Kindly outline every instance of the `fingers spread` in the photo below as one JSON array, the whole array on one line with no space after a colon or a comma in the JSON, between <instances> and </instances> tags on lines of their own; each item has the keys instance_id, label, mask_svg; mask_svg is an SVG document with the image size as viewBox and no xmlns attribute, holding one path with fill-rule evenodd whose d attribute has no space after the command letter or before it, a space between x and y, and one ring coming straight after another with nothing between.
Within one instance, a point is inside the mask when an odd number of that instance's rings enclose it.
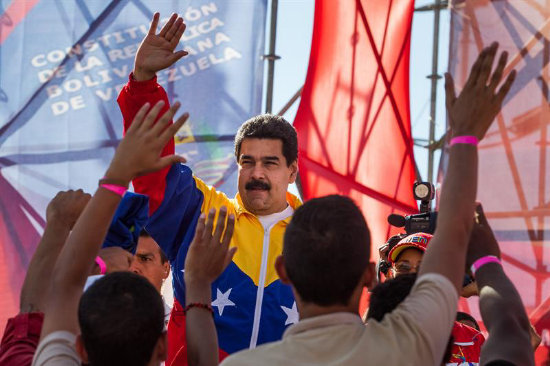
<instances>
[{"instance_id":1,"label":"fingers spread","mask_svg":"<svg viewBox=\"0 0 550 366\"><path fill-rule=\"evenodd\" d=\"M482 87L486 86L489 79L490 73L491 75L492 66L498 47L498 43L494 42L486 50L486 55L483 60L480 70L478 78L475 85Z\"/></svg>"},{"instance_id":2,"label":"fingers spread","mask_svg":"<svg viewBox=\"0 0 550 366\"><path fill-rule=\"evenodd\" d=\"M196 226L195 234L195 238L202 238L204 234L205 226L205 215L206 214L202 213L199 218L198 222ZM193 242L196 242L196 240L193 240Z\"/></svg>"},{"instance_id":3,"label":"fingers spread","mask_svg":"<svg viewBox=\"0 0 550 366\"><path fill-rule=\"evenodd\" d=\"M183 23L183 19L180 17L177 18L177 19L167 31L164 37L167 41L171 42L177 32L179 28Z\"/></svg>"},{"instance_id":4,"label":"fingers spread","mask_svg":"<svg viewBox=\"0 0 550 366\"><path fill-rule=\"evenodd\" d=\"M160 136L159 137L159 141L163 143L165 143L171 139L189 118L189 113L185 113L177 119L174 123L164 130Z\"/></svg>"},{"instance_id":5,"label":"fingers spread","mask_svg":"<svg viewBox=\"0 0 550 366\"><path fill-rule=\"evenodd\" d=\"M470 87L475 85L480 73L481 66L486 56L487 50L488 49L483 49L474 63L470 72L470 74L465 84L464 88Z\"/></svg>"},{"instance_id":6,"label":"fingers spread","mask_svg":"<svg viewBox=\"0 0 550 366\"><path fill-rule=\"evenodd\" d=\"M160 136L163 130L164 131L165 130L167 125L171 122L174 115L180 107L182 105L178 102L175 102L158 120L156 124L151 128L151 133L155 136ZM159 141L161 140L159 137Z\"/></svg>"},{"instance_id":7,"label":"fingers spread","mask_svg":"<svg viewBox=\"0 0 550 366\"><path fill-rule=\"evenodd\" d=\"M148 35L155 35L159 20L160 14L157 12L156 12L153 17L148 33Z\"/></svg>"},{"instance_id":8,"label":"fingers spread","mask_svg":"<svg viewBox=\"0 0 550 366\"><path fill-rule=\"evenodd\" d=\"M205 231L203 237L203 241L205 242L209 242L208 238L212 235L213 225L214 220L216 212L217 211L213 208L209 210L208 216L206 222L206 226Z\"/></svg>"},{"instance_id":9,"label":"fingers spread","mask_svg":"<svg viewBox=\"0 0 550 366\"><path fill-rule=\"evenodd\" d=\"M162 28L158 35L161 37L165 37L165 36L168 31L172 26L178 17L176 13L173 13L168 21Z\"/></svg>"},{"instance_id":10,"label":"fingers spread","mask_svg":"<svg viewBox=\"0 0 550 366\"><path fill-rule=\"evenodd\" d=\"M446 101L447 109L451 109L450 108L453 104L456 98L456 95L454 85L454 81L452 77L449 73L445 73L445 87Z\"/></svg>"},{"instance_id":11,"label":"fingers spread","mask_svg":"<svg viewBox=\"0 0 550 366\"><path fill-rule=\"evenodd\" d=\"M158 101L148 113L143 122L140 129L143 132L148 132L156 119L160 111L164 106L165 102L161 100L162 101Z\"/></svg>"},{"instance_id":12,"label":"fingers spread","mask_svg":"<svg viewBox=\"0 0 550 366\"><path fill-rule=\"evenodd\" d=\"M514 71L511 71L506 80L496 95L497 103L498 101L499 105L501 104L508 93L511 87L515 80L516 76L516 70L512 70Z\"/></svg>"},{"instance_id":13,"label":"fingers spread","mask_svg":"<svg viewBox=\"0 0 550 366\"><path fill-rule=\"evenodd\" d=\"M507 52L503 52L499 58L499 60L496 68L491 78L491 80L489 86L491 92L495 92L494 91L500 82L503 74L503 71L505 67L506 66L508 53Z\"/></svg>"},{"instance_id":14,"label":"fingers spread","mask_svg":"<svg viewBox=\"0 0 550 366\"><path fill-rule=\"evenodd\" d=\"M222 244L222 246L226 249L228 248L231 241L234 229L235 223L235 218L233 214L232 214L228 217Z\"/></svg>"},{"instance_id":15,"label":"fingers spread","mask_svg":"<svg viewBox=\"0 0 550 366\"><path fill-rule=\"evenodd\" d=\"M146 114L149 109L150 105L149 103L145 103L139 110L135 116L131 126L130 127L126 133L126 134L131 133L140 128L141 125L144 119L145 114Z\"/></svg>"},{"instance_id":16,"label":"fingers spread","mask_svg":"<svg viewBox=\"0 0 550 366\"><path fill-rule=\"evenodd\" d=\"M170 46L173 48L175 48L179 42L186 28L186 24L183 21L180 23L173 36L170 40Z\"/></svg>"},{"instance_id":17,"label":"fingers spread","mask_svg":"<svg viewBox=\"0 0 550 366\"><path fill-rule=\"evenodd\" d=\"M177 62L178 60L187 55L188 55L188 52L184 50L182 50L174 53L169 56L170 60L171 63L173 64Z\"/></svg>"},{"instance_id":18,"label":"fingers spread","mask_svg":"<svg viewBox=\"0 0 550 366\"><path fill-rule=\"evenodd\" d=\"M158 159L153 168L148 171L143 173L142 174L142 175L153 171L157 171L165 168L177 163L186 163L186 159L182 156L174 154L174 155L165 156Z\"/></svg>"},{"instance_id":19,"label":"fingers spread","mask_svg":"<svg viewBox=\"0 0 550 366\"><path fill-rule=\"evenodd\" d=\"M227 214L227 208L224 206L222 206L219 211L218 218L215 231L212 240L213 238L212 242L216 244L219 244L225 225L225 221Z\"/></svg>"}]
</instances>

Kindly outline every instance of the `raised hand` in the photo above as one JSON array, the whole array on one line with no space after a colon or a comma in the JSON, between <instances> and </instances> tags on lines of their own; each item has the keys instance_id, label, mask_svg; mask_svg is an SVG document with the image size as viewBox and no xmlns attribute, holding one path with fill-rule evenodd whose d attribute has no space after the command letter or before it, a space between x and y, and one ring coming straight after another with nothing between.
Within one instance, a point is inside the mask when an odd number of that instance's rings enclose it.
<instances>
[{"instance_id":1,"label":"raised hand","mask_svg":"<svg viewBox=\"0 0 550 366\"><path fill-rule=\"evenodd\" d=\"M502 78L507 59L507 52L503 52L493 73L491 73L493 63L499 44L495 42L481 52L473 66L467 81L460 95L456 98L453 79L449 72L445 74L446 105L449 115L453 136L470 135L482 139L501 108L502 102L509 91L516 75L515 70L510 73L498 91L496 89Z\"/></svg>"},{"instance_id":2,"label":"raised hand","mask_svg":"<svg viewBox=\"0 0 550 366\"><path fill-rule=\"evenodd\" d=\"M227 216L227 207L221 207L219 213L216 228L213 233L213 227L216 210L211 209L206 220L203 213L197 224L194 238L189 248L185 263L185 281L187 286L190 282L203 284L209 286L225 269L230 262L237 249L236 247L229 248L234 228L235 221L233 215L229 215L227 219L227 224L224 224ZM225 232L222 240L222 234L225 228Z\"/></svg>"},{"instance_id":3,"label":"raised hand","mask_svg":"<svg viewBox=\"0 0 550 366\"><path fill-rule=\"evenodd\" d=\"M484 214L483 209L481 204L477 202L476 206L475 223L472 229L468 248L466 264L468 268L478 259L484 256L491 255L500 258L500 248L492 230Z\"/></svg>"},{"instance_id":4,"label":"raised hand","mask_svg":"<svg viewBox=\"0 0 550 366\"><path fill-rule=\"evenodd\" d=\"M234 228L235 220L232 214L227 217L227 207L220 207L216 228L213 233L216 210L211 209L206 219L203 213L199 218L196 228L194 238L190 245L185 261L185 268L184 277L186 292L186 308L192 304L202 304L208 306L212 301L211 284L225 269L231 261L236 251L237 247L229 248ZM186 336L188 365L218 365L218 345L216 331L212 315L206 311L193 311L186 315Z\"/></svg>"},{"instance_id":5,"label":"raised hand","mask_svg":"<svg viewBox=\"0 0 550 366\"><path fill-rule=\"evenodd\" d=\"M181 17L174 13L158 34L156 32L160 16L158 12L155 13L149 30L147 35L143 40L136 54L134 68L134 78L139 81L148 80L154 77L156 72L168 67L189 53L182 50L175 52L174 51L182 36L186 26Z\"/></svg>"},{"instance_id":6,"label":"raised hand","mask_svg":"<svg viewBox=\"0 0 550 366\"><path fill-rule=\"evenodd\" d=\"M72 229L76 221L84 209L86 205L91 198L91 195L84 193L82 189L76 191L72 190L59 192L49 203L46 210L46 219L48 224L58 223L65 226L69 229Z\"/></svg>"},{"instance_id":7,"label":"raised hand","mask_svg":"<svg viewBox=\"0 0 550 366\"><path fill-rule=\"evenodd\" d=\"M177 155L160 156L162 149L187 120L189 116L186 112L171 125L170 122L181 105L178 101L155 122L157 116L164 105L164 101L160 101L150 109L149 103L144 104L136 115L132 124L121 141L117 149L105 176L126 183L141 175L162 169L175 163L187 161L182 157Z\"/></svg>"}]
</instances>

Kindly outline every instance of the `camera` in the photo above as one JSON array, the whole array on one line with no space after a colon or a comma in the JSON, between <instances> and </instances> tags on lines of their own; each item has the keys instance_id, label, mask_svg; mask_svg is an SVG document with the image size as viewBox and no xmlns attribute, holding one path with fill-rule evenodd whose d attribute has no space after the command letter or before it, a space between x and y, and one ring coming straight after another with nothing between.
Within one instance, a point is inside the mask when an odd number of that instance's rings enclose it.
<instances>
[{"instance_id":1,"label":"camera","mask_svg":"<svg viewBox=\"0 0 550 366\"><path fill-rule=\"evenodd\" d=\"M406 233L398 234L388 239L386 243L379 248L380 258L377 264L377 276L379 282L380 280L380 273L387 274L391 266L387 259L387 255L392 248L402 239L411 234L421 232L433 234L435 230L437 217L437 212L430 211L430 204L435 196L435 188L433 184L429 182L415 182L413 186L413 194L416 200L420 201L420 213L411 215L404 216L396 214L392 214L388 216L388 222L395 227L404 227Z\"/></svg>"},{"instance_id":2,"label":"camera","mask_svg":"<svg viewBox=\"0 0 550 366\"><path fill-rule=\"evenodd\" d=\"M420 213L404 216L396 214L392 214L388 216L388 220L389 224L395 227L404 227L405 231L408 235L420 232L432 234L435 232L437 217L437 212L433 211L430 211L430 204L435 196L435 188L433 184L429 182L415 182L413 186L413 194L416 200L420 201Z\"/></svg>"}]
</instances>

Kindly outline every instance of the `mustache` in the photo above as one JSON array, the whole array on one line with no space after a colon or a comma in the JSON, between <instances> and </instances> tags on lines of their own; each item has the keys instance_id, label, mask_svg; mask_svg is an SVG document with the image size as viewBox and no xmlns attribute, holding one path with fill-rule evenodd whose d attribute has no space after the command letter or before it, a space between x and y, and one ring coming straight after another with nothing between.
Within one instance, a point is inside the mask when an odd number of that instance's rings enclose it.
<instances>
[{"instance_id":1,"label":"mustache","mask_svg":"<svg viewBox=\"0 0 550 366\"><path fill-rule=\"evenodd\" d=\"M263 181L257 180L251 180L245 185L245 189L248 190L259 189L266 190L270 190L271 188L271 186L267 183Z\"/></svg>"}]
</instances>

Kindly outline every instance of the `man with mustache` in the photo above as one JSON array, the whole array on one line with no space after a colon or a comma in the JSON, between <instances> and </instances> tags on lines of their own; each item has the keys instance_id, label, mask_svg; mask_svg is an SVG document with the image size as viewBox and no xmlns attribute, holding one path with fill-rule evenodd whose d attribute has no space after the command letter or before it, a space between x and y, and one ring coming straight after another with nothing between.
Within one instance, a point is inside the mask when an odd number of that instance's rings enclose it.
<instances>
[{"instance_id":1,"label":"man with mustache","mask_svg":"<svg viewBox=\"0 0 550 366\"><path fill-rule=\"evenodd\" d=\"M150 197L150 217L146 229L166 254L172 266L175 302L168 328L168 354L167 365L187 365L187 348L185 344L185 312L190 311L211 311L214 316L220 347L220 359L234 352L268 342L279 340L287 326L296 322L299 318L290 286L282 284L274 268L275 260L281 253L283 235L294 211L301 203L298 198L287 192L288 186L296 180L298 148L296 130L282 117L271 115L259 115L243 123L235 137L235 155L238 165L238 194L233 198L229 198L193 175L189 167L179 164L133 180L135 191ZM227 269L212 285L211 303L187 304L183 275L185 258L200 216L224 208L235 217L235 231L230 245L238 249ZM174 14L157 34L156 30L159 20L158 12L153 18L149 32L142 42L136 55L134 69L118 100L124 119L124 130L128 129L138 110L146 102L151 105L164 100L163 112L169 105L166 93L156 80L156 72L168 67L187 54L185 51L174 51L185 29L183 19ZM174 143L171 139L162 152L162 156L174 154Z\"/></svg>"}]
</instances>

